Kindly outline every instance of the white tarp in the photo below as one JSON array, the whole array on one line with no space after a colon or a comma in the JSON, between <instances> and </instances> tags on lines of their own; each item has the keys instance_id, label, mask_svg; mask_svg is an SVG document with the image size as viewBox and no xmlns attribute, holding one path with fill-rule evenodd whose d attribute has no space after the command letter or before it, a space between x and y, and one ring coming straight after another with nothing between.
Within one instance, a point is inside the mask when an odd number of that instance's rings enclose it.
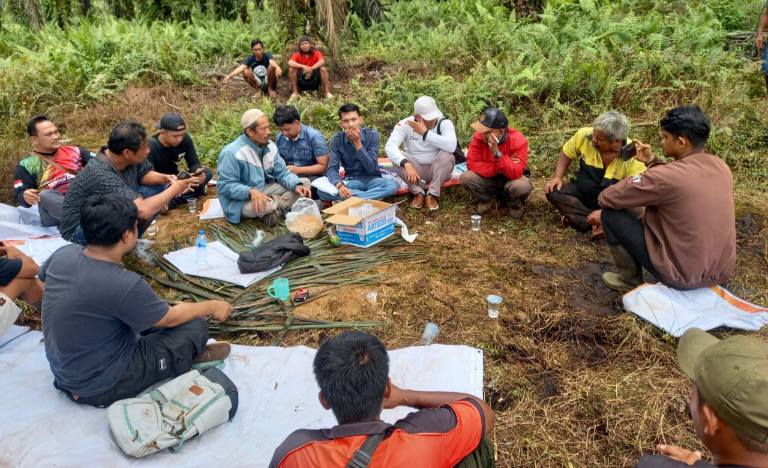
<instances>
[{"instance_id":1,"label":"white tarp","mask_svg":"<svg viewBox=\"0 0 768 468\"><path fill-rule=\"evenodd\" d=\"M247 274L240 274L237 264L238 254L219 241L209 242L207 249L207 263L201 265L196 262L196 247L190 247L165 254L164 258L185 274L224 281L244 287L248 286L279 270L282 266L262 272Z\"/></svg>"},{"instance_id":2,"label":"white tarp","mask_svg":"<svg viewBox=\"0 0 768 468\"><path fill-rule=\"evenodd\" d=\"M124 467L128 466L165 467L237 466L266 467L276 447L293 431L300 428L326 428L336 425L332 412L323 410L317 399L318 390L311 370L315 350L305 347L252 347L235 345L223 370L239 388L239 410L233 421L213 429L200 438L187 441L179 453L161 452L143 459L131 459L123 454L111 438L105 410L74 404L52 386L52 376L45 356L40 332L32 331L0 349L0 374L3 382L4 398L0 399L0 414L4 415L0 429L0 466L27 467ZM464 346L431 345L427 347L414 347L391 351L391 380L397 385L412 389L456 391L482 396L483 362L481 350ZM408 408L384 411L383 420L392 422L415 410Z\"/></svg>"},{"instance_id":3,"label":"white tarp","mask_svg":"<svg viewBox=\"0 0 768 468\"><path fill-rule=\"evenodd\" d=\"M659 283L653 285L647 284L634 289L623 296L623 304L626 309L674 336L679 337L687 330L694 327L709 330L720 327L725 327L744 330L758 330L768 324L768 309L742 300L726 290L718 286L685 291L676 290Z\"/></svg>"}]
</instances>

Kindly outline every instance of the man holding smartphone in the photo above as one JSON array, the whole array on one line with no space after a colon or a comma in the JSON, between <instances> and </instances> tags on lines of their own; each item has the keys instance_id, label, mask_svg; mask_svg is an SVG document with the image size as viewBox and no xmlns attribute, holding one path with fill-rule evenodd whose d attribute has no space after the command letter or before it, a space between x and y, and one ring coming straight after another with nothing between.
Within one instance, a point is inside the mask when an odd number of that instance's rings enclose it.
<instances>
[{"instance_id":1,"label":"man holding smartphone","mask_svg":"<svg viewBox=\"0 0 768 468\"><path fill-rule=\"evenodd\" d=\"M636 176L646 170L646 166L632 157L626 159L621 157L623 148L633 142L627 138L630 127L628 118L619 112L609 111L597 117L592 127L585 127L578 130L562 147L553 177L544 187L546 198L560 212L562 225L584 233L593 229L588 219L590 215L597 220L598 228L592 236L600 235L599 226L599 206L596 199L604 189L624 179ZM564 179L573 160L578 160L579 168L575 178L565 184Z\"/></svg>"},{"instance_id":2,"label":"man holding smartphone","mask_svg":"<svg viewBox=\"0 0 768 468\"><path fill-rule=\"evenodd\" d=\"M481 215L486 214L491 208L495 199L507 207L510 216L518 220L524 214L524 204L532 190L531 180L527 176L528 142L518 130L509 127L507 118L502 111L496 108L486 108L478 120L470 126L476 131L469 145L467 156L468 169L460 178L462 185L477 201L476 212Z\"/></svg>"},{"instance_id":3,"label":"man holding smartphone","mask_svg":"<svg viewBox=\"0 0 768 468\"><path fill-rule=\"evenodd\" d=\"M187 126L182 116L176 113L165 113L156 126L159 131L149 139L149 153L148 159L156 172L169 175L180 175L178 164L183 158L187 166L186 173L193 177L199 177L204 175L204 181L191 191L173 199L169 205L169 208L185 204L189 199L202 197L205 193L206 186L213 176L211 170L202 166L200 162L193 142L187 131ZM165 190L165 184L150 186L141 186L139 192L146 197L152 196Z\"/></svg>"}]
</instances>

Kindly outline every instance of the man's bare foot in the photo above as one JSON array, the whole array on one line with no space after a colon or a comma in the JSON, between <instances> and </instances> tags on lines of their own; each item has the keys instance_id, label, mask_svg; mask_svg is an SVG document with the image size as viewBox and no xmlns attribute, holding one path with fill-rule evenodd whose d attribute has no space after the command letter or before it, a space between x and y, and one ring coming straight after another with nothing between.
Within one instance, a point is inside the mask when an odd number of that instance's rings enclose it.
<instances>
[{"instance_id":1,"label":"man's bare foot","mask_svg":"<svg viewBox=\"0 0 768 468\"><path fill-rule=\"evenodd\" d=\"M289 101L295 100L295 99L299 98L299 94L297 93L292 93L290 97L289 96Z\"/></svg>"},{"instance_id":2,"label":"man's bare foot","mask_svg":"<svg viewBox=\"0 0 768 468\"><path fill-rule=\"evenodd\" d=\"M330 99L334 97L334 95L332 93L328 92L324 94L326 99Z\"/></svg>"}]
</instances>

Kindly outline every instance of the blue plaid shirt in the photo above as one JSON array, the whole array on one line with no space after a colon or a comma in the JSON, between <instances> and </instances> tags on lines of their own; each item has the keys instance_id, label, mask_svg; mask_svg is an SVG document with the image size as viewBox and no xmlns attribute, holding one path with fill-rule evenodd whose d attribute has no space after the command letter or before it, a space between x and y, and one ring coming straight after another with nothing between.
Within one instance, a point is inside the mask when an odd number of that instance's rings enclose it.
<instances>
[{"instance_id":1,"label":"blue plaid shirt","mask_svg":"<svg viewBox=\"0 0 768 468\"><path fill-rule=\"evenodd\" d=\"M279 133L276 139L276 144L280 155L287 165L292 165L300 167L310 166L317 163L316 158L319 156L329 155L329 150L325 138L319 131L311 127L301 124L301 131L296 139L292 140Z\"/></svg>"}]
</instances>

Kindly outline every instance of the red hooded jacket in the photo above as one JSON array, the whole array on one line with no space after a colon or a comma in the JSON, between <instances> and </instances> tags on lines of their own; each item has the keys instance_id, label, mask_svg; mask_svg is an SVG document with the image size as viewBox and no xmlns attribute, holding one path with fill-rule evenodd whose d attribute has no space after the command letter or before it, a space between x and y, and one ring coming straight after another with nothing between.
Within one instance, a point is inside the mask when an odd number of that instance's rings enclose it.
<instances>
[{"instance_id":1,"label":"red hooded jacket","mask_svg":"<svg viewBox=\"0 0 768 468\"><path fill-rule=\"evenodd\" d=\"M528 153L528 141L517 129L509 128L507 137L503 143L499 144L500 157L496 158L484 140L483 133L475 132L469 145L467 155L468 170L484 177L490 178L501 174L508 179L513 180L521 177L527 165Z\"/></svg>"}]
</instances>

